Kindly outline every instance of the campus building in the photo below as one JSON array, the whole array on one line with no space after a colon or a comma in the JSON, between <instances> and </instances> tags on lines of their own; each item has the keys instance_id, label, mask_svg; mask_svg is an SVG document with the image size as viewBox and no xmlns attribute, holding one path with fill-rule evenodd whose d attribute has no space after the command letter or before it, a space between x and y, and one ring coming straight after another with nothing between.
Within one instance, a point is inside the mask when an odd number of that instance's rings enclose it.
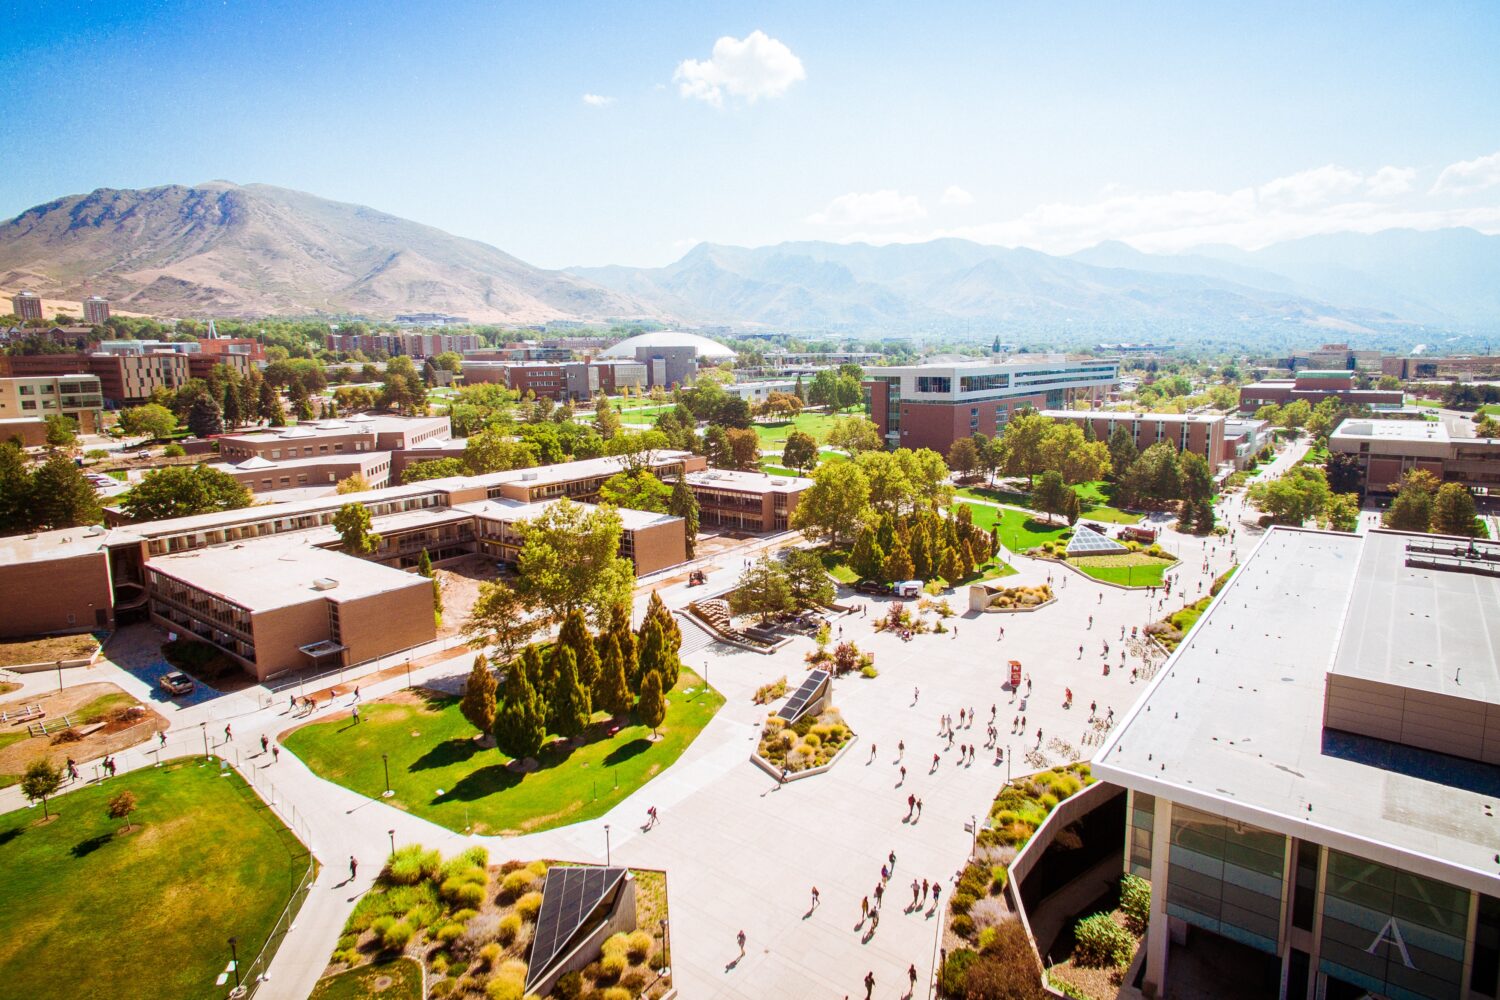
<instances>
[{"instance_id":1,"label":"campus building","mask_svg":"<svg viewBox=\"0 0 1500 1000\"><path fill-rule=\"evenodd\" d=\"M1466 381L1473 379L1491 379L1500 378L1500 356L1470 356L1436 357L1423 355L1408 357L1384 357L1379 365L1382 374L1391 375L1403 380L1437 379Z\"/></svg>"},{"instance_id":2,"label":"campus building","mask_svg":"<svg viewBox=\"0 0 1500 1000\"><path fill-rule=\"evenodd\" d=\"M1372 493L1394 493L1403 475L1414 469L1427 470L1443 482L1459 482L1477 494L1500 492L1500 439L1451 436L1445 424L1437 421L1345 419L1330 436L1328 448L1332 452L1354 456L1358 460L1366 491Z\"/></svg>"},{"instance_id":3,"label":"campus building","mask_svg":"<svg viewBox=\"0 0 1500 1000\"><path fill-rule=\"evenodd\" d=\"M213 467L229 474L255 493L335 487L339 481L359 474L372 489L389 485L410 462L453 453L442 447L462 443L451 441L449 418L358 414L346 418L324 420L277 429L224 435L216 438L223 461Z\"/></svg>"},{"instance_id":4,"label":"campus building","mask_svg":"<svg viewBox=\"0 0 1500 1000\"><path fill-rule=\"evenodd\" d=\"M734 359L734 352L722 344L700 335L676 331L660 331L627 338L598 353L601 360L618 359L635 361L645 366L648 385L669 388L688 385L693 381L700 363L714 365Z\"/></svg>"},{"instance_id":5,"label":"campus building","mask_svg":"<svg viewBox=\"0 0 1500 1000\"><path fill-rule=\"evenodd\" d=\"M100 326L105 324L110 317L110 303L108 299L94 294L81 302L84 322L91 326Z\"/></svg>"},{"instance_id":6,"label":"campus building","mask_svg":"<svg viewBox=\"0 0 1500 1000\"><path fill-rule=\"evenodd\" d=\"M1236 983L1240 993L1295 999L1352 1000L1370 995L1410 1000L1454 1000L1496 996L1500 969L1500 833L1494 805L1500 792L1500 666L1495 608L1500 607L1500 544L1375 530L1363 535L1278 528L1267 533L1106 741L1093 762L1094 776L1129 789L1124 868L1152 883L1143 987L1146 996L1172 996L1179 982Z\"/></svg>"},{"instance_id":7,"label":"campus building","mask_svg":"<svg viewBox=\"0 0 1500 1000\"><path fill-rule=\"evenodd\" d=\"M41 321L43 317L42 299L30 291L22 290L11 298L12 312L20 321Z\"/></svg>"},{"instance_id":8,"label":"campus building","mask_svg":"<svg viewBox=\"0 0 1500 1000\"><path fill-rule=\"evenodd\" d=\"M1118 383L1118 361L1040 355L1022 360L976 361L876 368L867 371L864 385L866 410L890 448L930 448L946 455L954 441L980 432L992 436L1002 431L1011 414L1019 409L1060 410L1079 397L1100 398Z\"/></svg>"},{"instance_id":9,"label":"campus building","mask_svg":"<svg viewBox=\"0 0 1500 1000\"><path fill-rule=\"evenodd\" d=\"M1355 389L1355 375L1352 371L1307 369L1297 372L1293 379L1267 379L1246 385L1240 388L1239 412L1251 414L1265 405L1281 405L1298 400L1306 400L1312 407L1330 398L1343 403L1363 405L1375 409L1400 409L1405 399L1401 390Z\"/></svg>"},{"instance_id":10,"label":"campus building","mask_svg":"<svg viewBox=\"0 0 1500 1000\"><path fill-rule=\"evenodd\" d=\"M700 524L756 533L783 531L789 528L789 520L803 492L814 484L810 479L734 470L706 469L687 473L683 477L700 504Z\"/></svg>"},{"instance_id":11,"label":"campus building","mask_svg":"<svg viewBox=\"0 0 1500 1000\"><path fill-rule=\"evenodd\" d=\"M1212 467L1235 459L1226 442L1224 416L1217 414L1176 414L1089 410L1043 410L1042 415L1058 421L1065 421L1081 426L1090 425L1096 440L1108 442L1117 428L1123 427L1131 436L1138 452L1164 441L1178 451L1188 451L1202 456Z\"/></svg>"},{"instance_id":12,"label":"campus building","mask_svg":"<svg viewBox=\"0 0 1500 1000\"><path fill-rule=\"evenodd\" d=\"M422 358L450 352L461 353L483 347L483 338L474 334L450 334L403 332L360 334L344 334L332 332L326 335L326 349L335 352L349 352L360 351L368 355L383 354L391 356L403 355L416 358Z\"/></svg>"},{"instance_id":13,"label":"campus building","mask_svg":"<svg viewBox=\"0 0 1500 1000\"><path fill-rule=\"evenodd\" d=\"M100 378L91 374L71 374L0 378L0 421L17 420L44 420L49 415L60 414L73 418L82 434L97 433L102 426L103 400Z\"/></svg>"},{"instance_id":14,"label":"campus building","mask_svg":"<svg viewBox=\"0 0 1500 1000\"><path fill-rule=\"evenodd\" d=\"M0 374L11 378L91 374L98 377L102 396L107 406L116 407L147 402L156 387L176 389L192 377L188 354L176 351L162 351L143 353L105 351L91 354L11 355L0 357Z\"/></svg>"}]
</instances>

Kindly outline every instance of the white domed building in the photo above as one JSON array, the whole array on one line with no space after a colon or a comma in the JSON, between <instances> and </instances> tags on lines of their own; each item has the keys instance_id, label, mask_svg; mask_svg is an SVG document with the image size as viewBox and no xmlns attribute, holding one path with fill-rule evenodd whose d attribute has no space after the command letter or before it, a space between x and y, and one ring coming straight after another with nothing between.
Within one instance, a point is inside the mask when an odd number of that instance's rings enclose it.
<instances>
[{"instance_id":1,"label":"white domed building","mask_svg":"<svg viewBox=\"0 0 1500 1000\"><path fill-rule=\"evenodd\" d=\"M668 388L691 383L700 364L716 365L725 360L733 360L735 353L724 345L704 336L680 331L659 331L630 337L604 350L598 357L602 360L617 359L632 360L645 365L647 385Z\"/></svg>"}]
</instances>

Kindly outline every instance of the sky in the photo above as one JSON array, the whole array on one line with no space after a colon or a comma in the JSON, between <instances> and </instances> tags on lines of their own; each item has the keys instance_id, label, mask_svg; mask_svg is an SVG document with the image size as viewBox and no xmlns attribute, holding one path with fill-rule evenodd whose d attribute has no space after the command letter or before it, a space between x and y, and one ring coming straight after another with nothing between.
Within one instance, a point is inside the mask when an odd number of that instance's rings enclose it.
<instances>
[{"instance_id":1,"label":"sky","mask_svg":"<svg viewBox=\"0 0 1500 1000\"><path fill-rule=\"evenodd\" d=\"M1156 253L1221 242L1249 249L1318 232L1460 225L1500 233L1500 4L1481 2L1112 3L654 2L622 3L296 0L70 3L6 0L7 44L0 51L6 101L0 120L0 219L70 193L217 180L278 185L371 207L487 242L540 266L668 264L701 241L757 246L802 238L883 243L951 236L1065 254L1113 238Z\"/></svg>"}]
</instances>

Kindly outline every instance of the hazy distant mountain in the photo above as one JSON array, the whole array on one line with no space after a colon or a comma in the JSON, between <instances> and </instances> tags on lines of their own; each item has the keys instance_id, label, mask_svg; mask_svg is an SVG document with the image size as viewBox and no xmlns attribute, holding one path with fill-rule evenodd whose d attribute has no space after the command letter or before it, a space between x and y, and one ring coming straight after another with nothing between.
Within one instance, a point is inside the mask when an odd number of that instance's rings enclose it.
<instances>
[{"instance_id":1,"label":"hazy distant mountain","mask_svg":"<svg viewBox=\"0 0 1500 1000\"><path fill-rule=\"evenodd\" d=\"M1286 277L1219 260L1154 258L1121 245L1106 245L1068 259L1031 250L991 247L952 238L918 244L875 245L793 242L755 249L701 243L678 262L661 268L639 269L617 267L572 269L576 275L698 321L751 323L783 327L922 329L970 323L1024 325L1150 324L1263 327L1291 322L1355 329L1392 320L1378 310L1342 308L1307 293Z\"/></svg>"},{"instance_id":2,"label":"hazy distant mountain","mask_svg":"<svg viewBox=\"0 0 1500 1000\"><path fill-rule=\"evenodd\" d=\"M102 189L40 205L0 225L0 288L27 287L43 295L72 299L101 293L130 311L168 315L285 315L351 313L384 318L400 312L434 311L466 316L477 321L535 322L553 319L604 319L661 315L657 309L565 273L538 269L490 246L367 208L276 187L215 182L190 187L170 186L139 190Z\"/></svg>"}]
</instances>

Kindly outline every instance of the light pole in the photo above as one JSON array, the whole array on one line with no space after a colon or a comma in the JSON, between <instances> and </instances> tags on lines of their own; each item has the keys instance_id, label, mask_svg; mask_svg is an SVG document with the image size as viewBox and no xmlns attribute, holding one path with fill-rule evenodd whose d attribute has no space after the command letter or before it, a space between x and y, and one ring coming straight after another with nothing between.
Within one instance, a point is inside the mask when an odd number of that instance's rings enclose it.
<instances>
[{"instance_id":1,"label":"light pole","mask_svg":"<svg viewBox=\"0 0 1500 1000\"><path fill-rule=\"evenodd\" d=\"M604 824L604 829L606 837L606 867L611 866L610 832L610 824Z\"/></svg>"},{"instance_id":2,"label":"light pole","mask_svg":"<svg viewBox=\"0 0 1500 1000\"><path fill-rule=\"evenodd\" d=\"M204 754L206 760L209 756L209 752L208 739L206 731L206 722L200 722L200 729L202 733L204 744Z\"/></svg>"},{"instance_id":3,"label":"light pole","mask_svg":"<svg viewBox=\"0 0 1500 1000\"><path fill-rule=\"evenodd\" d=\"M977 815L971 815L971 859L977 852Z\"/></svg>"},{"instance_id":4,"label":"light pole","mask_svg":"<svg viewBox=\"0 0 1500 1000\"><path fill-rule=\"evenodd\" d=\"M228 942L231 952L232 959L231 965L235 978L235 987L237 991L241 984L240 976L238 968L236 944L237 946L237 937L229 937Z\"/></svg>"},{"instance_id":5,"label":"light pole","mask_svg":"<svg viewBox=\"0 0 1500 1000\"><path fill-rule=\"evenodd\" d=\"M411 661L409 655L406 661L406 671L408 684L408 688L412 687L411 674Z\"/></svg>"},{"instance_id":6,"label":"light pole","mask_svg":"<svg viewBox=\"0 0 1500 1000\"><path fill-rule=\"evenodd\" d=\"M1012 745L1007 744L1006 753L1007 779L1007 784L1011 783L1012 749Z\"/></svg>"},{"instance_id":7,"label":"light pole","mask_svg":"<svg viewBox=\"0 0 1500 1000\"><path fill-rule=\"evenodd\" d=\"M63 686L62 660L60 659L56 661L56 666L58 673L58 688L60 694L63 691L64 685Z\"/></svg>"},{"instance_id":8,"label":"light pole","mask_svg":"<svg viewBox=\"0 0 1500 1000\"><path fill-rule=\"evenodd\" d=\"M393 828L388 830L388 835L390 839L391 856L393 857L395 853L394 838L395 830Z\"/></svg>"},{"instance_id":9,"label":"light pole","mask_svg":"<svg viewBox=\"0 0 1500 1000\"><path fill-rule=\"evenodd\" d=\"M385 788L382 794L382 798L387 798L392 797L394 793L390 786L388 760L388 754L382 753L385 781Z\"/></svg>"}]
</instances>

